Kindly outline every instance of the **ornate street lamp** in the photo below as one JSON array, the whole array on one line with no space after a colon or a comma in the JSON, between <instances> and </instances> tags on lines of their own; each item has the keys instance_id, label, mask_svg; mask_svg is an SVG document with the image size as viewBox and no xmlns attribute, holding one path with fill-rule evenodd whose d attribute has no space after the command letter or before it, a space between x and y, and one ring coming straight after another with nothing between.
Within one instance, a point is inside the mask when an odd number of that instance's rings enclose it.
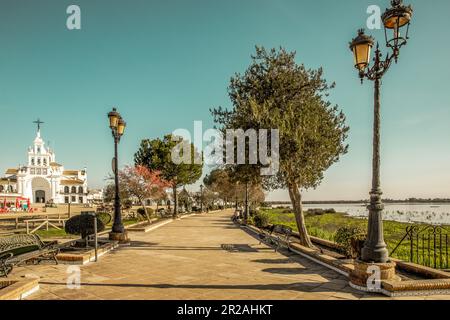
<instances>
[{"instance_id":1,"label":"ornate street lamp","mask_svg":"<svg viewBox=\"0 0 450 320\"><path fill-rule=\"evenodd\" d=\"M354 58L354 62L355 68L357 68L359 72L361 79L364 79L365 71L369 64L371 55L371 51L374 43L374 39L370 36L364 34L364 30L360 29L358 32L358 36L351 41L350 48L353 52Z\"/></svg>"},{"instance_id":2,"label":"ornate street lamp","mask_svg":"<svg viewBox=\"0 0 450 320\"><path fill-rule=\"evenodd\" d=\"M410 22L412 18L413 10L411 6L407 6L403 5L402 0L391 0L392 8L386 10L382 16L382 20L384 25L385 32L386 46L392 49L394 54L394 58L397 63L399 53L399 49L403 46L407 44ZM406 27L405 35L402 37L402 31Z\"/></svg>"},{"instance_id":3,"label":"ornate street lamp","mask_svg":"<svg viewBox=\"0 0 450 320\"><path fill-rule=\"evenodd\" d=\"M114 220L112 228L112 231L109 236L111 240L117 240L121 242L127 242L128 238L122 221L120 199L119 185L118 168L118 144L125 131L126 123L114 107L113 110L108 113L109 124L112 134L114 141L114 157L112 163L112 167L114 175L115 187L114 212Z\"/></svg>"},{"instance_id":4,"label":"ornate street lamp","mask_svg":"<svg viewBox=\"0 0 450 320\"><path fill-rule=\"evenodd\" d=\"M358 31L358 35L350 44L350 48L353 53L355 67L358 71L362 83L365 78L374 82L375 91L374 94L374 117L373 140L372 181L372 188L370 192L370 198L368 228L368 232L367 239L362 250L361 259L363 263L367 263L384 264L389 263L389 257L383 234L382 213L384 206L382 202L382 193L380 185L380 87L382 78L389 68L393 61L397 62L401 47L407 43L408 37L409 26L412 16L413 9L409 6L404 6L401 0L391 0L392 7L385 12L382 16L382 20L384 25L386 38L386 45L392 52L385 55L384 59L377 43L372 67L370 63L371 50L374 44L374 39L366 35L362 29ZM406 27L405 36L400 35ZM380 266L387 269L393 267L392 266ZM358 284L363 285L362 281Z\"/></svg>"}]
</instances>

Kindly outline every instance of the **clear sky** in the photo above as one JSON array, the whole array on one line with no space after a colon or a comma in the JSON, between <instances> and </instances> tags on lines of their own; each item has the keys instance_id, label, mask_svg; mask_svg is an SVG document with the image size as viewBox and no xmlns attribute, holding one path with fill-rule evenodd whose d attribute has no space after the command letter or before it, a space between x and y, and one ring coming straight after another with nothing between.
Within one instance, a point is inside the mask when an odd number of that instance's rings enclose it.
<instances>
[{"instance_id":1,"label":"clear sky","mask_svg":"<svg viewBox=\"0 0 450 320\"><path fill-rule=\"evenodd\" d=\"M344 110L350 128L349 153L330 169L320 187L306 194L305 200L366 199L370 187L373 84L368 82L361 86L352 65L352 58L348 43L359 28L365 26L368 6L375 3L384 9L389 5L389 0L170 0L160 1L138 0L121 1L115 0L0 0L0 171L26 162L26 150L35 136L34 120L39 117L44 121L42 134L55 150L58 161L70 169L88 167L91 188L102 186L110 168L113 146L105 114L116 105L129 125L120 146L121 165L131 162L141 139L159 137L178 128L193 130L193 120L202 120L205 128L213 126L209 108L230 105L226 91L230 77L236 72L243 72L248 65L256 44L269 48L281 46L297 52L297 62L312 68L323 66L326 78L338 84L330 99ZM410 43L402 49L399 64L393 66L383 80L382 95L382 186L386 197L396 198L417 197L450 197L450 86L450 49L448 19L450 4L448 0L409 0L415 10ZM81 7L82 30L66 29L66 9L72 3ZM270 194L270 199L288 199L287 193L281 191ZM384 44L384 32L372 29L372 34Z\"/></svg>"}]
</instances>

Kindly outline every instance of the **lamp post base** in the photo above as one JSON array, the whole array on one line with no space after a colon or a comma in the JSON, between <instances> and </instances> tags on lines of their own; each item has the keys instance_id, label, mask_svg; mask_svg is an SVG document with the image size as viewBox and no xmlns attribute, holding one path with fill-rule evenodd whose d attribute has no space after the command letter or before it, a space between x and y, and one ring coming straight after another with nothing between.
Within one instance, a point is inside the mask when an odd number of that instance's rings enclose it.
<instances>
[{"instance_id":1,"label":"lamp post base","mask_svg":"<svg viewBox=\"0 0 450 320\"><path fill-rule=\"evenodd\" d=\"M378 263L387 263L389 260L389 254L387 249L386 246L383 240L383 244L376 248L363 247L361 251L361 259L364 261L375 261Z\"/></svg>"},{"instance_id":2,"label":"lamp post base","mask_svg":"<svg viewBox=\"0 0 450 320\"><path fill-rule=\"evenodd\" d=\"M127 231L125 231L120 233L112 232L109 233L109 240L116 241L118 241L120 245L121 244L129 244L130 242Z\"/></svg>"},{"instance_id":3,"label":"lamp post base","mask_svg":"<svg viewBox=\"0 0 450 320\"><path fill-rule=\"evenodd\" d=\"M377 263L370 263L364 262L360 260L355 260L355 268L350 274L350 284L352 287L362 291L373 292L380 292L382 288L380 283L383 281L390 280L394 280L399 281L401 278L396 275L395 270L396 265L395 262Z\"/></svg>"}]
</instances>

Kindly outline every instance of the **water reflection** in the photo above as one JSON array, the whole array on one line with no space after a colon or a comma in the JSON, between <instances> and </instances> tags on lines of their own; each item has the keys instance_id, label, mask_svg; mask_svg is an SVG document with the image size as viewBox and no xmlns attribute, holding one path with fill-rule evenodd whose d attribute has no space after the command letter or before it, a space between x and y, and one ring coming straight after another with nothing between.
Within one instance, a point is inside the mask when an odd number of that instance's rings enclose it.
<instances>
[{"instance_id":1,"label":"water reflection","mask_svg":"<svg viewBox=\"0 0 450 320\"><path fill-rule=\"evenodd\" d=\"M386 220L411 223L421 223L445 225L450 225L450 204L412 204L408 203L402 204L385 204L383 219ZM305 210L319 208L325 209L332 208L336 210L336 212L343 212L348 214L349 216L361 218L367 218L368 212L364 203L357 204L324 204L304 205Z\"/></svg>"}]
</instances>

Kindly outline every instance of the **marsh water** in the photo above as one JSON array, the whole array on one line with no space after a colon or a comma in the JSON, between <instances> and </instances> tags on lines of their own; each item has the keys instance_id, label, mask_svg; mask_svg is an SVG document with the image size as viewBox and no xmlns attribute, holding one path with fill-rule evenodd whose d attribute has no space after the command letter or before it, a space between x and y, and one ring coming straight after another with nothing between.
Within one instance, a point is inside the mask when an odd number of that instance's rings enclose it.
<instances>
[{"instance_id":1,"label":"marsh water","mask_svg":"<svg viewBox=\"0 0 450 320\"><path fill-rule=\"evenodd\" d=\"M418 204L404 203L397 203L393 204L385 204L385 209L383 213L383 219L385 220L412 223L421 223L441 225L450 225L450 204L422 203ZM368 215L367 205L363 203L357 203L355 204L324 204L304 205L304 210L315 208L327 209L332 208L336 210L336 212L342 212L347 214L350 216L360 218L366 218Z\"/></svg>"}]
</instances>

